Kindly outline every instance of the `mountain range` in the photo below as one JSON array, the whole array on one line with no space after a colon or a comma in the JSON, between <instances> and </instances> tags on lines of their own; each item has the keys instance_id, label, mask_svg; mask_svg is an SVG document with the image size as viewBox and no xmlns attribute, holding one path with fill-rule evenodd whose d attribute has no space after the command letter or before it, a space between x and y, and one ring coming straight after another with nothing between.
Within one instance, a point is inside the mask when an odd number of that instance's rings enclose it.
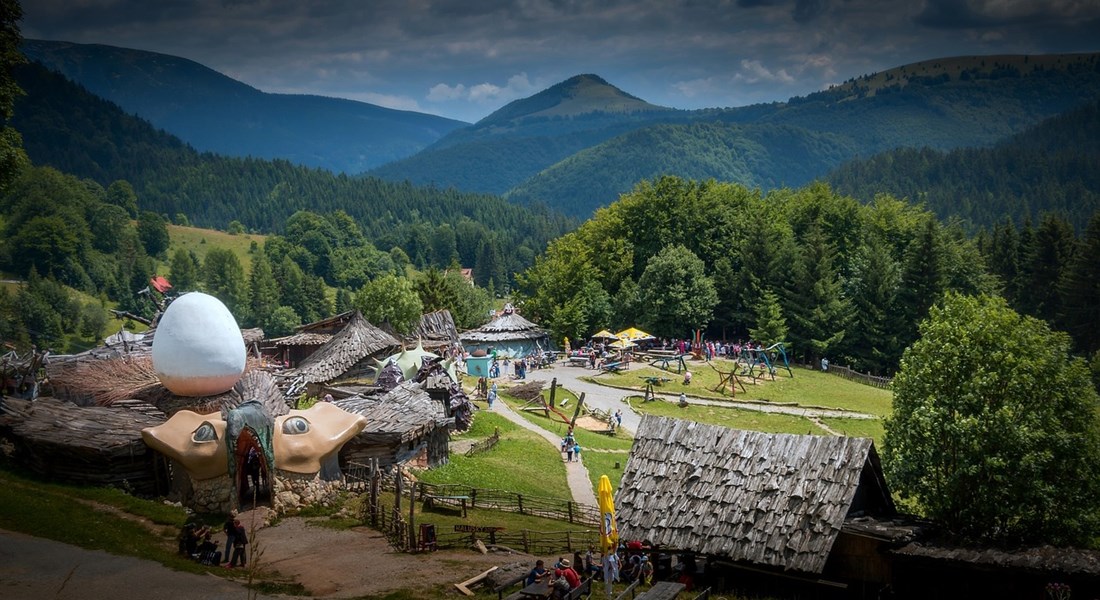
<instances>
[{"instance_id":1,"label":"mountain range","mask_svg":"<svg viewBox=\"0 0 1100 600\"><path fill-rule=\"evenodd\" d=\"M411 155L466 123L423 113L396 110L350 100L317 96L265 93L190 60L169 55L103 45L25 39L22 50L28 58L61 73L101 97L171 133L197 149L232 156L248 156L271 159L280 158L302 165L353 174Z\"/></svg>"},{"instance_id":2,"label":"mountain range","mask_svg":"<svg viewBox=\"0 0 1100 600\"><path fill-rule=\"evenodd\" d=\"M385 162L381 157L332 159L378 164L366 173L386 180L504 196L515 203L543 205L581 219L646 179L672 173L686 178L728 180L763 189L800 185L824 177L850 162L905 148L935 152L992 147L1050 118L1100 99L1100 54L1068 55L955 57L925 61L863 76L821 92L779 102L742 107L688 111L654 105L621 90L594 74L578 75L531 96L511 102L471 126L451 121L407 145L423 148ZM234 98L247 96L278 104L282 96L259 92L184 59L127 50L49 42L28 42L29 56L55 68L97 94L112 99L96 89L111 89L153 114L190 115L186 118L220 120L219 107L232 116ZM299 126L300 144L330 148L339 156L341 141L328 135L348 117L322 107L266 132L266 127L238 132L241 145L253 134L275 135ZM360 110L418 118L437 118L351 102ZM878 180L906 195L913 189L878 173ZM994 212L993 206L970 211L972 217L984 223ZM141 115L173 134L179 126ZM318 166L301 160L300 152L280 155L291 162ZM868 191L849 177L845 189ZM1017 212L1026 214L1040 209L1025 202ZM215 151L230 155L250 154L223 147ZM325 127L308 125L327 119Z\"/></svg>"}]
</instances>

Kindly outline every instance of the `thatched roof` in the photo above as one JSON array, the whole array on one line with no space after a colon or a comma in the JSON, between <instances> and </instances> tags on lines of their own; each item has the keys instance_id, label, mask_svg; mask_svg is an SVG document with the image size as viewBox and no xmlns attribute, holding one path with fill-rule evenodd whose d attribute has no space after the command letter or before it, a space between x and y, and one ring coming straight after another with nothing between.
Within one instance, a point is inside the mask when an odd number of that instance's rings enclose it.
<instances>
[{"instance_id":1,"label":"thatched roof","mask_svg":"<svg viewBox=\"0 0 1100 600\"><path fill-rule=\"evenodd\" d=\"M397 339L367 321L357 310L344 328L327 343L303 361L297 368L285 371L281 374L288 377L300 378L307 383L320 383L334 380L345 373L354 365L366 357L385 352L391 352L402 345Z\"/></svg>"},{"instance_id":2,"label":"thatched roof","mask_svg":"<svg viewBox=\"0 0 1100 600\"><path fill-rule=\"evenodd\" d=\"M940 563L946 566L975 565L1046 574L1100 576L1100 551L1078 548L1059 548L1047 545L1038 547L1009 550L988 548L944 546L931 543L912 543L891 551L895 555L918 558Z\"/></svg>"},{"instance_id":3,"label":"thatched roof","mask_svg":"<svg viewBox=\"0 0 1100 600\"><path fill-rule=\"evenodd\" d=\"M727 428L674 419L646 416L639 426L616 501L620 534L626 539L646 539L665 546L733 560L810 573L820 573L862 485L859 509L894 512L871 439L762 433Z\"/></svg>"},{"instance_id":4,"label":"thatched roof","mask_svg":"<svg viewBox=\"0 0 1100 600\"><path fill-rule=\"evenodd\" d=\"M271 341L276 347L293 346L322 346L332 339L333 335L326 333L301 332L292 335L272 340Z\"/></svg>"},{"instance_id":5,"label":"thatched roof","mask_svg":"<svg viewBox=\"0 0 1100 600\"><path fill-rule=\"evenodd\" d=\"M482 343L501 342L514 340L537 339L548 337L548 332L513 312L500 315L482 327L465 332L460 335L462 341L466 343Z\"/></svg>"},{"instance_id":6,"label":"thatched roof","mask_svg":"<svg viewBox=\"0 0 1100 600\"><path fill-rule=\"evenodd\" d=\"M449 419L445 416L442 404L431 398L421 385L415 382L408 381L400 384L392 390L381 395L372 397L352 397L334 401L333 404L349 412L367 417L368 421L366 428L358 436L390 438L394 442L405 442L413 440L420 436L423 432L446 424Z\"/></svg>"}]
</instances>

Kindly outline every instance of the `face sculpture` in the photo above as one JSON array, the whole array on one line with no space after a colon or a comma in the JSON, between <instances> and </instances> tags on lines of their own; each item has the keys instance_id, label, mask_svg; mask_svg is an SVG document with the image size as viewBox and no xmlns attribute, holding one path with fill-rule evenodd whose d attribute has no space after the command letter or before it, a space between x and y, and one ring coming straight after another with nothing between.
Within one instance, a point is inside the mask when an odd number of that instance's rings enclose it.
<instances>
[{"instance_id":1,"label":"face sculpture","mask_svg":"<svg viewBox=\"0 0 1100 600\"><path fill-rule=\"evenodd\" d=\"M251 447L256 447L266 464L282 470L307 475L317 473L325 459L339 450L345 443L364 429L367 422L365 417L354 415L328 403L320 403L306 410L291 410L287 415L275 418L272 428L265 427L248 402L229 412L229 427L220 413L202 415L189 411L180 411L160 426L144 429L141 434L147 445L182 464L193 479L200 480L222 476L240 471L241 459Z\"/></svg>"}]
</instances>

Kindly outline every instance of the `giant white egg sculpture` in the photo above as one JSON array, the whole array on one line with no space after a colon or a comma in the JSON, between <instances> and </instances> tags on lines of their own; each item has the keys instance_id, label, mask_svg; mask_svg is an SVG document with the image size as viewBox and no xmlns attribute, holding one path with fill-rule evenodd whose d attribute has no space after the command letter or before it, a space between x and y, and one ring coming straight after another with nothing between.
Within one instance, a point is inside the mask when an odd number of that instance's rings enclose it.
<instances>
[{"instance_id":1,"label":"giant white egg sculpture","mask_svg":"<svg viewBox=\"0 0 1100 600\"><path fill-rule=\"evenodd\" d=\"M197 291L182 295L172 302L159 320L154 337L152 352L153 367L161 383L174 394L185 396L206 396L219 394L230 390L242 376L246 366L246 350L238 324L226 306L215 297Z\"/></svg>"}]
</instances>

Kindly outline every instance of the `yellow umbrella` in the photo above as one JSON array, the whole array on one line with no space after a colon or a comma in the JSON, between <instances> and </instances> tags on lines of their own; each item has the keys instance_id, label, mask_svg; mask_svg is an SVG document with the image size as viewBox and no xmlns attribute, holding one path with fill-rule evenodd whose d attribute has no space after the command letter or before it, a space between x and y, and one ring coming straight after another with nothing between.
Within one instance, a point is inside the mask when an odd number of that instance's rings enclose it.
<instances>
[{"instance_id":1,"label":"yellow umbrella","mask_svg":"<svg viewBox=\"0 0 1100 600\"><path fill-rule=\"evenodd\" d=\"M619 538L615 518L615 510L610 479L605 475L601 475L597 490L598 502L602 517L600 533L601 549L605 555L616 550Z\"/></svg>"},{"instance_id":2,"label":"yellow umbrella","mask_svg":"<svg viewBox=\"0 0 1100 600\"><path fill-rule=\"evenodd\" d=\"M633 341L652 338L653 336L637 328L632 327L615 334L619 339L623 339Z\"/></svg>"},{"instance_id":3,"label":"yellow umbrella","mask_svg":"<svg viewBox=\"0 0 1100 600\"><path fill-rule=\"evenodd\" d=\"M633 342L629 341L625 339L619 339L614 342L610 343L609 346L614 348L623 349L631 347L637 345Z\"/></svg>"},{"instance_id":4,"label":"yellow umbrella","mask_svg":"<svg viewBox=\"0 0 1100 600\"><path fill-rule=\"evenodd\" d=\"M616 335L605 329L604 329L591 336L592 339L615 339Z\"/></svg>"}]
</instances>

